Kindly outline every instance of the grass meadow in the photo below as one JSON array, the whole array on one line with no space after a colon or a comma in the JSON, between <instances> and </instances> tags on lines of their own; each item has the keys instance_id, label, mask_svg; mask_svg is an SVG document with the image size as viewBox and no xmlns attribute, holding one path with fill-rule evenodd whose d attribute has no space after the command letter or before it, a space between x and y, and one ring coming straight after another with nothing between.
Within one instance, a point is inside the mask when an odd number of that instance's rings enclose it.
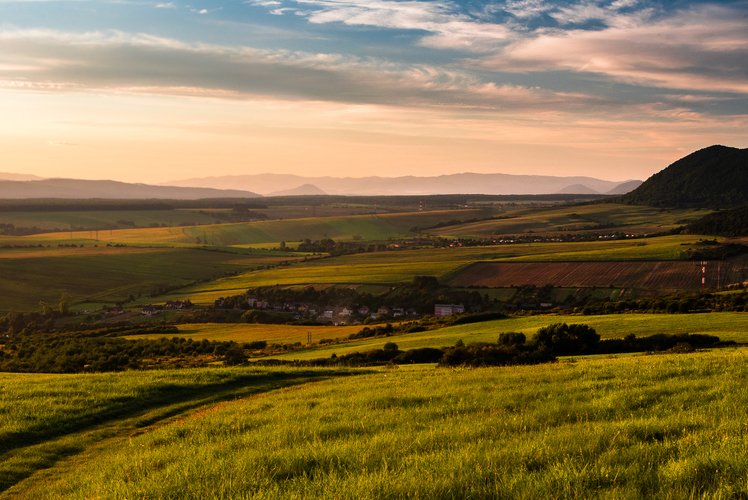
<instances>
[{"instance_id":1,"label":"grass meadow","mask_svg":"<svg viewBox=\"0 0 748 500\"><path fill-rule=\"evenodd\" d=\"M0 249L0 310L13 309L23 311L40 310L39 300L55 305L65 290L73 296L75 301L110 302L127 299L128 295L140 293L147 296L156 285L185 285L199 279L208 279L226 272L243 272L248 269L298 258L292 255L264 252L241 254L204 251L199 249L147 248L124 247L114 248L88 246L83 248ZM80 307L88 307L84 302Z\"/></svg>"},{"instance_id":2,"label":"grass meadow","mask_svg":"<svg viewBox=\"0 0 748 500\"><path fill-rule=\"evenodd\" d=\"M275 356L280 359L308 359L329 357L333 354L342 355L353 352L380 349L388 342L395 342L401 350L432 347L452 346L461 339L466 344L477 342L497 342L499 335L506 332L523 332L528 340L541 328L556 323L584 323L595 329L602 339L622 338L630 334L640 337L663 333L668 334L686 333L716 335L722 340L748 344L748 313L719 312L702 314L618 314L594 316L571 315L565 316L521 316L492 321L447 327L421 332L404 334L390 337L359 340L323 346ZM225 340L218 335L210 340ZM258 338L251 340L266 340Z\"/></svg>"},{"instance_id":3,"label":"grass meadow","mask_svg":"<svg viewBox=\"0 0 748 500\"><path fill-rule=\"evenodd\" d=\"M339 377L345 372L241 369L137 373L62 377L38 376L15 377L2 383L4 419L12 423L9 441L16 446L3 455L4 498L31 499L233 498L274 499L314 498L357 499L416 498L603 498L607 499L744 498L748 493L748 394L744 389L748 366L744 349L677 355L657 355L570 361L534 366L474 369L439 369L429 365L360 371L357 376ZM25 447L22 435L46 423L56 423L48 440ZM213 387L222 394L220 401L202 399ZM113 395L118 383L124 394L119 401ZM159 407L159 396L176 402ZM76 419L76 412L91 415L87 420Z\"/></svg>"}]
</instances>

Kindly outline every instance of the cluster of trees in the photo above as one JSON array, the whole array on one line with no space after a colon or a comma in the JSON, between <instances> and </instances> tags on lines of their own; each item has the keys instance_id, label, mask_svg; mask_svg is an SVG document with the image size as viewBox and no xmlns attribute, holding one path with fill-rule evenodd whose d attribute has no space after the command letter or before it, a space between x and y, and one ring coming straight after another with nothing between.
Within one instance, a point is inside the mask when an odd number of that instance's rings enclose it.
<instances>
[{"instance_id":1,"label":"cluster of trees","mask_svg":"<svg viewBox=\"0 0 748 500\"><path fill-rule=\"evenodd\" d=\"M334 354L329 358L320 358L307 361L295 361L286 363L300 365L323 366L341 365L348 366L373 366L389 364L437 363L441 366L451 367L464 366L470 367L522 365L552 362L560 356L633 352L689 352L696 348L711 347L720 344L719 338L714 336L681 334L673 335L660 334L639 338L632 334L622 339L601 340L594 329L584 324L557 323L541 328L528 343L522 332L508 332L500 334L497 343L480 342L466 345L460 340L452 347L411 349L403 352L394 342L387 342L382 348L363 352L355 352L339 356ZM257 364L286 364L277 360L259 360Z\"/></svg>"},{"instance_id":2,"label":"cluster of trees","mask_svg":"<svg viewBox=\"0 0 748 500\"><path fill-rule=\"evenodd\" d=\"M102 336L94 336L96 332L86 334L26 335L9 340L0 351L0 371L17 372L67 373L116 371L135 369L203 366L221 359L227 364L241 364L247 360L246 350L263 349L267 343L249 343L242 345L236 343L204 340L200 341L175 337L171 338L129 340L116 336L111 336L112 332Z\"/></svg>"},{"instance_id":3,"label":"cluster of trees","mask_svg":"<svg viewBox=\"0 0 748 500\"><path fill-rule=\"evenodd\" d=\"M596 314L610 314L624 312L638 312L680 314L699 312L722 312L726 311L739 312L748 311L748 293L744 293L718 294L706 292L691 292L654 298L650 298L612 301L608 300L602 300L589 296L579 299L572 304L575 312L580 312L585 315Z\"/></svg>"},{"instance_id":4,"label":"cluster of trees","mask_svg":"<svg viewBox=\"0 0 748 500\"><path fill-rule=\"evenodd\" d=\"M675 230L678 232L685 232L689 234L696 234L720 236L731 237L744 236L748 235L748 206L727 210L714 212Z\"/></svg>"}]
</instances>

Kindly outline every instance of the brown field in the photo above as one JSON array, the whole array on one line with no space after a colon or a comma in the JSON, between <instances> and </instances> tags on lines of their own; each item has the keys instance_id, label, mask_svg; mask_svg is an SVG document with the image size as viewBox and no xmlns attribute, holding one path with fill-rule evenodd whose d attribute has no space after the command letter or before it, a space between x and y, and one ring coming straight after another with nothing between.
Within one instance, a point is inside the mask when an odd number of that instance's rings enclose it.
<instances>
[{"instance_id":1,"label":"brown field","mask_svg":"<svg viewBox=\"0 0 748 500\"><path fill-rule=\"evenodd\" d=\"M657 290L663 293L670 293L678 290L701 289L702 269L699 262L669 261L667 262L577 262L555 263L478 263L468 268L451 280L450 285L460 287L471 286L505 287L527 285L542 286L548 284L558 287L601 287L632 288L650 290ZM708 262L706 273L706 288L715 288L745 281L748 275L745 258L719 262Z\"/></svg>"}]
</instances>

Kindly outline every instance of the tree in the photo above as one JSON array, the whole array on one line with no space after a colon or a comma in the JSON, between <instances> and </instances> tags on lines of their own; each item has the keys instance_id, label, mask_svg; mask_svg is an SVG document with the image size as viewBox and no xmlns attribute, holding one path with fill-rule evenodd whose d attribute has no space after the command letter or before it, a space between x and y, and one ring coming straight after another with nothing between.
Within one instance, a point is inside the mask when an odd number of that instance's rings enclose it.
<instances>
[{"instance_id":1,"label":"tree","mask_svg":"<svg viewBox=\"0 0 748 500\"><path fill-rule=\"evenodd\" d=\"M42 307L43 311L43 315L48 318L52 316L53 312L53 308L46 303L40 300L39 305Z\"/></svg>"},{"instance_id":2,"label":"tree","mask_svg":"<svg viewBox=\"0 0 748 500\"><path fill-rule=\"evenodd\" d=\"M60 299L59 304L59 310L62 315L68 315L70 312L70 307L72 306L73 296L66 292L63 292Z\"/></svg>"}]
</instances>

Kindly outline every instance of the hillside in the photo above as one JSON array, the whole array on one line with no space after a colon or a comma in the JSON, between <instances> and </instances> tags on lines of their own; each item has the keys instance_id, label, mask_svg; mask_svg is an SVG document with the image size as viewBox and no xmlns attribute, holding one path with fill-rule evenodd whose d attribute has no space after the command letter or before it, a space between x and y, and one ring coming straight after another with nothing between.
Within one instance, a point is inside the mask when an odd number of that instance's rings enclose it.
<instances>
[{"instance_id":1,"label":"hillside","mask_svg":"<svg viewBox=\"0 0 748 500\"><path fill-rule=\"evenodd\" d=\"M127 183L105 180L94 180L58 179L30 180L26 181L0 180L0 199L23 199L46 198L69 199L176 199L227 198L251 198L260 197L256 193L242 190L161 186Z\"/></svg>"},{"instance_id":2,"label":"hillside","mask_svg":"<svg viewBox=\"0 0 748 500\"><path fill-rule=\"evenodd\" d=\"M745 204L748 196L748 150L716 145L695 152L677 161L644 182L640 187L616 200L624 203L662 207L695 207L710 208L733 207Z\"/></svg>"}]
</instances>

